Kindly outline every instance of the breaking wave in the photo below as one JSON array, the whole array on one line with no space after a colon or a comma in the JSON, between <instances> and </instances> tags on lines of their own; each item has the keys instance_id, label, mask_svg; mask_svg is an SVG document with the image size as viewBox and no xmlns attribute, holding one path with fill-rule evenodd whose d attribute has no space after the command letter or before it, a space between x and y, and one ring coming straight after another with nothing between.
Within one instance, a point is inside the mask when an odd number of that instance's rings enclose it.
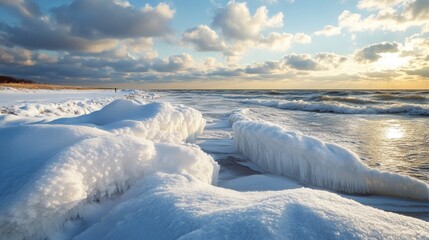
<instances>
[{"instance_id":1,"label":"breaking wave","mask_svg":"<svg viewBox=\"0 0 429 240\"><path fill-rule=\"evenodd\" d=\"M408 101L423 101L427 100L427 97L419 94L397 95L399 94L377 94L372 97L379 100L391 100Z\"/></svg>"},{"instance_id":2,"label":"breaking wave","mask_svg":"<svg viewBox=\"0 0 429 240\"><path fill-rule=\"evenodd\" d=\"M243 103L250 104L272 107L281 109L292 110L315 112L335 113L340 114L405 114L410 115L429 116L429 107L424 105L416 104L391 104L387 105L367 106L356 106L339 103L313 102L309 102L302 100L294 100L290 101L286 100L244 100Z\"/></svg>"}]
</instances>

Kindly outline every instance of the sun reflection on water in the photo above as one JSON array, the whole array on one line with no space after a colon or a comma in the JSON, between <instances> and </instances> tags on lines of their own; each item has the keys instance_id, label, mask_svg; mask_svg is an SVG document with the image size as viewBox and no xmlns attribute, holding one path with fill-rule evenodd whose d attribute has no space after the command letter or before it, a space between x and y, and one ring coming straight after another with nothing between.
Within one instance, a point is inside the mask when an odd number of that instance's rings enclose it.
<instances>
[{"instance_id":1,"label":"sun reflection on water","mask_svg":"<svg viewBox=\"0 0 429 240\"><path fill-rule=\"evenodd\" d=\"M399 139L403 137L404 136L404 132L400 125L396 124L395 125L391 125L386 128L385 131L385 137L388 139Z\"/></svg>"}]
</instances>

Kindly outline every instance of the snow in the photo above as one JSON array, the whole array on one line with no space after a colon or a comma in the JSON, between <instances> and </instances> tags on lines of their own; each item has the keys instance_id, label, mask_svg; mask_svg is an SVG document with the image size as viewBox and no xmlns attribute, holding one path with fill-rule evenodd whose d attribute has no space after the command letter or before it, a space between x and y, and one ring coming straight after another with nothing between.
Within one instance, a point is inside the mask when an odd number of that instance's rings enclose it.
<instances>
[{"instance_id":1,"label":"snow","mask_svg":"<svg viewBox=\"0 0 429 240\"><path fill-rule=\"evenodd\" d=\"M116 100L99 111L78 117L59 119L50 123L0 128L1 175L3 180L0 185L2 194L0 198L0 235L9 239L42 238L51 235L61 228L66 220L75 218L81 215L83 207L87 202L99 201L125 191L139 179L156 172L183 174L208 184L216 182L219 167L211 157L194 145L183 145L185 140L190 140L204 128L205 121L199 111L183 106L175 106L165 103L140 104L131 100ZM139 132L143 126L154 134L133 134L118 130L118 125L136 125L140 127L132 130ZM154 142L161 139L157 135L166 136L170 134L176 144Z\"/></svg>"},{"instance_id":2,"label":"snow","mask_svg":"<svg viewBox=\"0 0 429 240\"><path fill-rule=\"evenodd\" d=\"M55 120L50 123L55 124L65 124L94 125L102 129L108 130L117 134L129 134L158 141L179 142L185 140L190 141L198 134L202 133L205 125L205 120L200 112L194 109L181 105L174 106L169 103L156 103L141 104L130 100L123 99L116 100L100 110L86 115L70 118L64 118Z\"/></svg>"},{"instance_id":3,"label":"snow","mask_svg":"<svg viewBox=\"0 0 429 240\"><path fill-rule=\"evenodd\" d=\"M82 233L75 238L80 240L89 239L299 239L303 238L314 239L353 239L384 238L423 239L429 237L427 222L371 208L341 197L335 194L306 188L278 191L248 192L239 192L212 186L182 175L166 174L156 174L141 180L122 196L122 202L115 207L99 222Z\"/></svg>"},{"instance_id":4,"label":"snow","mask_svg":"<svg viewBox=\"0 0 429 240\"><path fill-rule=\"evenodd\" d=\"M318 139L295 132L289 132L277 125L260 121L252 121L244 115L246 111L239 111L232 114L230 120L233 124L234 136L234 143L237 149L266 172L286 176L297 180L302 183L343 192L358 194L371 194L405 198L423 201L429 201L429 187L426 183L410 177L369 168L361 162L358 156L352 152L336 144L325 143Z\"/></svg>"},{"instance_id":5,"label":"snow","mask_svg":"<svg viewBox=\"0 0 429 240\"><path fill-rule=\"evenodd\" d=\"M12 122L16 122L23 118L30 119L30 123L45 120L51 120L59 117L72 116L87 114L100 109L113 101L117 99L128 98L143 102L155 99L159 97L157 94L145 91L129 90L119 90L118 92L103 90L35 90L23 89L5 88L0 90L0 114L5 114L9 121L4 121L0 126Z\"/></svg>"},{"instance_id":6,"label":"snow","mask_svg":"<svg viewBox=\"0 0 429 240\"><path fill-rule=\"evenodd\" d=\"M93 98L87 93L73 97L73 91L31 91L25 93L9 88L9 99L30 94L37 96L31 103L52 109L69 101L78 103L93 102L95 107L90 104L71 105L71 109L79 105L82 111L76 114L60 110L54 114L44 111L16 111L12 114L0 115L0 233L0 239L253 239L287 239L388 238L421 239L429 238L429 223L418 219L379 210L369 206L390 206L389 210L407 213L411 211L426 212L429 206L427 201L418 203L405 200L372 198L360 196L350 196L304 187L300 178L292 180L273 170L273 164L268 169L253 158L258 152L267 151L285 137L285 130L269 124L254 122L246 116L247 110L234 111L229 120L234 123L234 134L228 123L228 111L215 110L216 118L209 118L208 126L201 112L183 105L165 102L152 102L155 94L143 92L93 93L101 98ZM387 175L398 188L407 187L409 196L420 196L419 181L392 174L382 173L368 168L355 159L355 155L338 146L323 143L314 138L288 133L293 146L283 145L269 159L277 161L283 150L290 148L303 160L308 171L319 170L338 174L333 178L354 181L366 173L379 182L386 181ZM239 174L233 171L222 176L219 165L229 161L245 170ZM334 186L353 186L354 183L333 182L314 172L315 176L308 179ZM241 162L247 159L234 149L234 142L239 146L248 144L244 155L255 152L250 158L254 162ZM5 102L4 107L21 106L26 100ZM347 170L349 175L329 172L328 168ZM318 165L311 156L322 157ZM275 168L286 166L274 161ZM371 191L378 184L370 183ZM219 164L212 159L217 156Z\"/></svg>"}]
</instances>

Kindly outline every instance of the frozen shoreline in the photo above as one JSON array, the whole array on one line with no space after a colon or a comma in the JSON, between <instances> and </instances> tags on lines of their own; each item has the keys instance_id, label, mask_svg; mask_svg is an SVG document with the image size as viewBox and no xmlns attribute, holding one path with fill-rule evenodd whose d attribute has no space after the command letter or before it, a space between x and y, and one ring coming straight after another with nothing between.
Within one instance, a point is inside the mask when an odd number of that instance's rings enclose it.
<instances>
[{"instance_id":1,"label":"frozen shoreline","mask_svg":"<svg viewBox=\"0 0 429 240\"><path fill-rule=\"evenodd\" d=\"M164 103L150 103L152 94L139 92L140 98L136 100L120 100L106 105L115 99L106 95L105 102L97 109L90 109L91 115L72 117L66 113L58 113L70 118L50 121L57 117L39 112L31 116L27 113L17 112L16 118L11 121L3 116L0 131L0 158L3 165L1 175L12 181L3 183L4 190L0 196L0 215L7 216L7 221L0 221L0 235L20 239L24 236L58 238L94 239L99 238L113 239L142 237L164 239L238 236L275 239L294 238L302 236L356 238L384 237L419 238L429 237L429 223L417 219L377 210L369 206L397 212L429 212L429 203L384 198L356 196L342 196L338 194L306 187L287 178L271 175L251 163L233 147L233 133L226 113L204 120L200 112L186 106ZM54 140L59 136L74 136L61 142ZM299 225L299 221L311 221L308 226ZM27 164L37 158L40 163L35 165ZM45 103L38 102L32 104L49 105L49 97ZM219 179L217 186L209 185ZM46 141L37 144L38 138ZM77 176L84 176L76 183ZM21 183L13 178L21 178ZM28 138L29 133L34 140Z\"/></svg>"}]
</instances>

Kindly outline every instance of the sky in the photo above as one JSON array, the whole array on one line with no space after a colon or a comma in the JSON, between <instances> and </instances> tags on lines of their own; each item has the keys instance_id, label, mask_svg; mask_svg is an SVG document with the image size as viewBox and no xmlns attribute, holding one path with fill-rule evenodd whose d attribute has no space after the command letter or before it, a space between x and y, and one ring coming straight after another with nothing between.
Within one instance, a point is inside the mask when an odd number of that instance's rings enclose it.
<instances>
[{"instance_id":1,"label":"sky","mask_svg":"<svg viewBox=\"0 0 429 240\"><path fill-rule=\"evenodd\" d=\"M282 89L393 89L402 88L415 89L429 89L429 0L328 0L324 1L304 0L256 0L250 1L192 0L145 1L107 0L0 0L0 74L47 83L115 87L151 88Z\"/></svg>"}]
</instances>

